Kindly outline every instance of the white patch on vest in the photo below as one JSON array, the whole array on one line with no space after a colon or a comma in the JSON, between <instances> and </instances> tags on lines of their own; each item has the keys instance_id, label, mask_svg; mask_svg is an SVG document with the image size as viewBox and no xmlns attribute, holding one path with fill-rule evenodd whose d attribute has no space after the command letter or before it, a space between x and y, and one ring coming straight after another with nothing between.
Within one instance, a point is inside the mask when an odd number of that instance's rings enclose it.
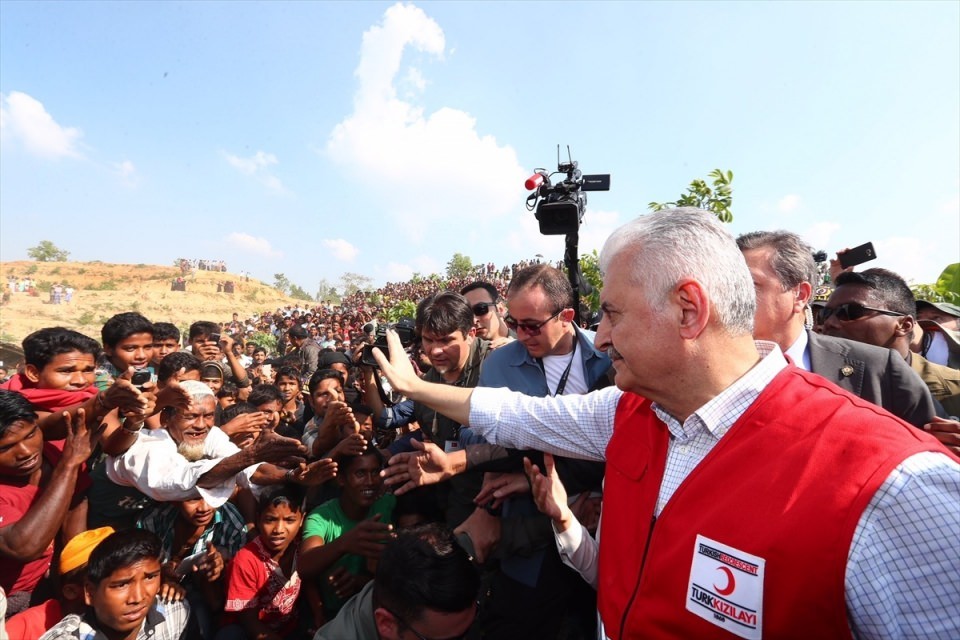
<instances>
[{"instance_id":1,"label":"white patch on vest","mask_svg":"<svg viewBox=\"0 0 960 640\"><path fill-rule=\"evenodd\" d=\"M698 534L695 543L685 606L688 611L740 637L750 640L759 640L762 636L762 615L763 581L765 560L702 536Z\"/></svg>"}]
</instances>

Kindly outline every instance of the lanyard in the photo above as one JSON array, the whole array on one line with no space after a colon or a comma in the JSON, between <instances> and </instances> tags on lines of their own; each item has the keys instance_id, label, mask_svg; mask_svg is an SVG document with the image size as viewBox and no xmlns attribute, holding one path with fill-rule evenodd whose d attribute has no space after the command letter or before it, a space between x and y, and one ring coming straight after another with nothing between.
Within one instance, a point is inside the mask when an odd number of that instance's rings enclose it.
<instances>
[{"instance_id":1,"label":"lanyard","mask_svg":"<svg viewBox=\"0 0 960 640\"><path fill-rule=\"evenodd\" d=\"M576 352L578 343L577 335L574 335L573 348L571 352L571 356L558 382L556 390L552 395L557 396L562 395L565 389L566 383L571 370L573 360L576 356ZM540 359L540 366L545 371L542 359Z\"/></svg>"}]
</instances>

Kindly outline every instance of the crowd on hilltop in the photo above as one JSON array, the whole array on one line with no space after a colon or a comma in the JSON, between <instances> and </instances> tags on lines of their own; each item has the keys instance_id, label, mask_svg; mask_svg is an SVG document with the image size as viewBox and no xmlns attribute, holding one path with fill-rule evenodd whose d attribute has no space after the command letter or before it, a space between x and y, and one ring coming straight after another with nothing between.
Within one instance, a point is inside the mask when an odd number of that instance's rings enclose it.
<instances>
[{"instance_id":1,"label":"crowd on hilltop","mask_svg":"<svg viewBox=\"0 0 960 640\"><path fill-rule=\"evenodd\" d=\"M227 272L226 262L224 260L194 259L178 258L175 262L182 271L186 272L192 269L221 272Z\"/></svg>"},{"instance_id":2,"label":"crowd on hilltop","mask_svg":"<svg viewBox=\"0 0 960 640\"><path fill-rule=\"evenodd\" d=\"M673 637L960 637L960 558L955 550L960 517L960 306L916 298L901 277L889 270L833 267L826 286L809 246L791 232L755 232L734 239L711 215L689 208L644 215L614 232L602 251L603 317L590 327L577 320L574 291L561 265L529 260L501 268L489 262L453 279L420 278L328 300L215 318L186 317L180 327L127 310L104 321L98 340L63 327L44 327L23 338L23 361L0 371L0 639L358 640ZM416 306L411 323L395 323L398 304Z\"/></svg>"}]
</instances>

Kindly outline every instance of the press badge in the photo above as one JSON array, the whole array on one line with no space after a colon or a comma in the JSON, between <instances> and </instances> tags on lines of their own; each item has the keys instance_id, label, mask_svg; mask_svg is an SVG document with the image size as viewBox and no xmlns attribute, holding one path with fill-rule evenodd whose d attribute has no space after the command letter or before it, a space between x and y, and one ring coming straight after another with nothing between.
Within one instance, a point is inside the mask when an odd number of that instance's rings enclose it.
<instances>
[{"instance_id":1,"label":"press badge","mask_svg":"<svg viewBox=\"0 0 960 640\"><path fill-rule=\"evenodd\" d=\"M460 449L462 444L457 440L445 440L444 451L449 454Z\"/></svg>"},{"instance_id":2,"label":"press badge","mask_svg":"<svg viewBox=\"0 0 960 640\"><path fill-rule=\"evenodd\" d=\"M765 560L702 536L698 534L695 543L687 592L686 610L742 638L756 640L762 638L762 616L763 582Z\"/></svg>"}]
</instances>

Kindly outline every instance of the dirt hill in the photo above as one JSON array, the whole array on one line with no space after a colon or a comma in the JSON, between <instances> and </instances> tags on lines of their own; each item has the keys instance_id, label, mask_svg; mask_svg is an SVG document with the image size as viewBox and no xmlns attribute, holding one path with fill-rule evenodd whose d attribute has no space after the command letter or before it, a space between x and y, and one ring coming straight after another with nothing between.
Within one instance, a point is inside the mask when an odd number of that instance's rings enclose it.
<instances>
[{"instance_id":1,"label":"dirt hill","mask_svg":"<svg viewBox=\"0 0 960 640\"><path fill-rule=\"evenodd\" d=\"M136 265L110 264L99 262L0 262L0 285L7 294L7 276L31 277L36 285L36 295L12 293L0 309L0 341L17 343L34 330L50 326L68 327L100 340L100 327L112 315L125 311L138 311L153 321L171 322L184 330L195 320L229 321L235 311L247 319L253 312L272 311L287 305L295 305L298 301L281 294L274 288L254 279L247 281L235 274L197 270L186 274L186 291L171 291L171 282L181 274L180 268L140 264ZM52 304L49 289L56 283L73 287L74 292L71 303ZM217 292L217 284L233 280L235 291L231 294Z\"/></svg>"}]
</instances>

